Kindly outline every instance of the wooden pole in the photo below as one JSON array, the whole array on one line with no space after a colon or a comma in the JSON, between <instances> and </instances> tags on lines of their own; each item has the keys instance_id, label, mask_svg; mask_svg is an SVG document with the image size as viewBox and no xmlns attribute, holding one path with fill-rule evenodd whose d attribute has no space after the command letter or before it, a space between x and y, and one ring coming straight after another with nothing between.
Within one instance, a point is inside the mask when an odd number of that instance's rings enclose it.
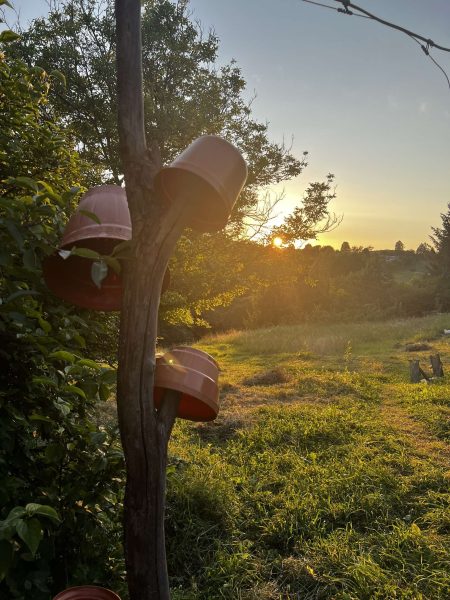
<instances>
[{"instance_id":1,"label":"wooden pole","mask_svg":"<svg viewBox=\"0 0 450 600\"><path fill-rule=\"evenodd\" d=\"M168 205L154 194L153 179L161 165L159 151L156 145L147 148L144 129L144 117L142 85L140 0L116 0L118 107L120 151L133 230L132 257L124 270L124 292L121 316L118 361L118 388L117 393L119 424L127 471L127 478L124 505L124 535L125 557L130 600L168 600L170 596L165 554L164 519L167 447L178 406L178 395L171 393L167 394L158 413L154 410L153 393L158 310L163 277L169 258L184 227L183 206L174 202Z\"/></svg>"}]
</instances>

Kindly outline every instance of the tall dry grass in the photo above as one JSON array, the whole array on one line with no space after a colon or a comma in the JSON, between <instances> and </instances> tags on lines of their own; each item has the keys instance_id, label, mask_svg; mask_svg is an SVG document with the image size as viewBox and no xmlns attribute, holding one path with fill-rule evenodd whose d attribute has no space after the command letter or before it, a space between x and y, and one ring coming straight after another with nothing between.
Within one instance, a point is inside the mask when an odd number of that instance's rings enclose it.
<instances>
[{"instance_id":1,"label":"tall dry grass","mask_svg":"<svg viewBox=\"0 0 450 600\"><path fill-rule=\"evenodd\" d=\"M206 337L202 341L202 346L228 344L244 354L269 354L292 353L305 351L318 355L326 355L343 354L349 347L354 352L372 353L385 352L387 347L412 342L432 340L444 335L442 330L450 328L450 314L444 313L421 317L378 322L344 323L322 325L318 324L305 324L273 327L255 330L233 331Z\"/></svg>"}]
</instances>

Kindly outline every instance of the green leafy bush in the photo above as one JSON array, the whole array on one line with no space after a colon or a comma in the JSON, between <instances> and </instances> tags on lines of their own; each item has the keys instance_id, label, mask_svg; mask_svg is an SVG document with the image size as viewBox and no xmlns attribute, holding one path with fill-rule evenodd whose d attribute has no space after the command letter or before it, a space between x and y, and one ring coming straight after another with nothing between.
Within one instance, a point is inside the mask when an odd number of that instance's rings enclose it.
<instances>
[{"instance_id":1,"label":"green leafy bush","mask_svg":"<svg viewBox=\"0 0 450 600\"><path fill-rule=\"evenodd\" d=\"M88 583L120 584L123 579L120 545L120 519L123 476L123 458L116 430L97 424L97 403L109 399L115 383L115 368L94 359L101 358L100 346L96 342L104 330L101 319L64 304L50 294L42 278L42 260L55 249L73 203L85 180L83 173L85 167L74 151L70 134L58 124L48 108L47 97L56 73L50 74L8 57L8 46L16 38L2 34L0 54L0 419L0 598L46 600L69 584Z\"/></svg>"}]
</instances>

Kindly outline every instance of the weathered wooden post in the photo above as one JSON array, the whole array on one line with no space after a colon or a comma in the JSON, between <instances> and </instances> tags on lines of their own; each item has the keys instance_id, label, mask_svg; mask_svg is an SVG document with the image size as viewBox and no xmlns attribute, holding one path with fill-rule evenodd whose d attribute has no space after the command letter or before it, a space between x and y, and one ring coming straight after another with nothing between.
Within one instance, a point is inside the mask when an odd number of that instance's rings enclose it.
<instances>
[{"instance_id":1,"label":"weathered wooden post","mask_svg":"<svg viewBox=\"0 0 450 600\"><path fill-rule=\"evenodd\" d=\"M158 146L154 143L147 147L144 129L141 52L141 0L116 0L118 111L120 153L132 226L131 260L126 260L120 329L117 399L120 431L126 461L127 479L124 506L124 529L125 557L130 600L168 600L170 596L165 552L164 523L166 469L168 440L177 414L179 399L178 392L167 390L156 411L154 399L155 352L157 331L157 318L162 284L168 261L185 224L203 231L216 231L224 226L246 178L246 165L236 149L223 140L211 136L197 140L170 166L162 170ZM192 206L199 208L202 203L203 217L193 219ZM156 192L154 183L157 172L160 193Z\"/></svg>"},{"instance_id":2,"label":"weathered wooden post","mask_svg":"<svg viewBox=\"0 0 450 600\"><path fill-rule=\"evenodd\" d=\"M147 149L144 126L142 83L140 0L116 0L118 107L120 151L133 232L132 249L132 260L128 261L124 273L124 290L121 316L118 361L118 381L117 396L119 423L127 470L127 479L124 506L124 540L128 585L131 600L164 600L170 597L166 563L164 531L165 473L168 441L177 412L177 393L166 397L160 410L156 414L153 403L153 391L158 309L163 278L167 263L184 226L183 206L176 202L163 206L162 200L154 193L153 180L161 165L159 151L156 145Z\"/></svg>"}]
</instances>

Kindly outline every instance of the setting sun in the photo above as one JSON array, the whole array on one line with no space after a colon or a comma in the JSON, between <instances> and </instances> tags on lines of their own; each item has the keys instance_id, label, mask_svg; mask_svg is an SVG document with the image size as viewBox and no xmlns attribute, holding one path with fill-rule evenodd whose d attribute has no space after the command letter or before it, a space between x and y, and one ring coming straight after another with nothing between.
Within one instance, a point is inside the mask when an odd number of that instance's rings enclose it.
<instances>
[{"instance_id":1,"label":"setting sun","mask_svg":"<svg viewBox=\"0 0 450 600\"><path fill-rule=\"evenodd\" d=\"M272 243L274 247L281 248L283 245L283 239L280 237L275 237Z\"/></svg>"}]
</instances>

